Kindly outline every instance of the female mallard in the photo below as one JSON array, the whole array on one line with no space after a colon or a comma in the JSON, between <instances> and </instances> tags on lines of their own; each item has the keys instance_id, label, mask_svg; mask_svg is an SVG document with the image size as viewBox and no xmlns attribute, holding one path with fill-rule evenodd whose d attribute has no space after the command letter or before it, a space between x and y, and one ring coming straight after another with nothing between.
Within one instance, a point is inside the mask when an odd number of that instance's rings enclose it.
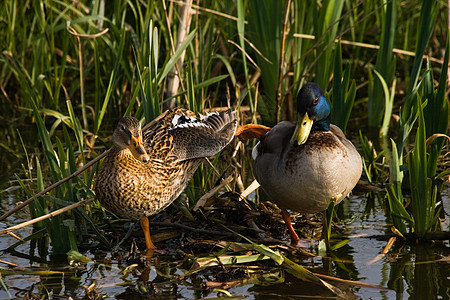
<instances>
[{"instance_id":1,"label":"female mallard","mask_svg":"<svg viewBox=\"0 0 450 300\"><path fill-rule=\"evenodd\" d=\"M132 117L125 117L120 120L113 134L113 145L106 156L101 166L96 179L95 190L97 198L106 209L123 218L139 220L144 231L147 249L155 249L150 237L148 217L157 213L165 208L175 200L185 188L196 169L205 157L215 155L225 147L233 138L237 126L236 113L229 110L218 113L211 113L198 119L193 112L182 109L175 109L169 112L147 129L142 130L139 121Z\"/></svg>"},{"instance_id":2,"label":"female mallard","mask_svg":"<svg viewBox=\"0 0 450 300\"><path fill-rule=\"evenodd\" d=\"M292 244L298 245L299 239L292 227L287 209L305 213L316 213L326 209L331 199L338 203L350 193L359 180L362 170L362 162L359 154L351 142L345 138L344 134L337 126L330 124L331 111L330 105L317 84L307 83L300 90L297 97L298 122L281 122L265 134L253 150L254 164L253 174L263 189L282 210L282 215L288 227Z\"/></svg>"}]
</instances>

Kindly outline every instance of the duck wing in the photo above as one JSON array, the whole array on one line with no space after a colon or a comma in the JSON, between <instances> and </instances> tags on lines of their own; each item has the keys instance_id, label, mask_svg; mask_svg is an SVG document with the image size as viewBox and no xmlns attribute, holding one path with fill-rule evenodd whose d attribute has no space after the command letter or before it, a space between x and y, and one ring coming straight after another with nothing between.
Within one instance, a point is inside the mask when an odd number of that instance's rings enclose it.
<instances>
[{"instance_id":1,"label":"duck wing","mask_svg":"<svg viewBox=\"0 0 450 300\"><path fill-rule=\"evenodd\" d=\"M201 116L199 119L195 118L189 118L182 115L176 115L172 121L174 125L169 131L170 136L173 138L172 143L172 154L176 156L179 162L181 161L204 157L213 156L223 149L233 138L237 126L236 111L227 110L221 112L209 113L205 116Z\"/></svg>"},{"instance_id":2,"label":"duck wing","mask_svg":"<svg viewBox=\"0 0 450 300\"><path fill-rule=\"evenodd\" d=\"M180 162L193 159L206 157L215 155L220 151L233 139L237 124L236 112L229 109L224 111L209 113L205 116L200 115L200 118L196 118L194 113L188 110L178 108L168 112L164 117L149 128L143 132L144 140L144 145L152 161L165 161Z\"/></svg>"}]
</instances>

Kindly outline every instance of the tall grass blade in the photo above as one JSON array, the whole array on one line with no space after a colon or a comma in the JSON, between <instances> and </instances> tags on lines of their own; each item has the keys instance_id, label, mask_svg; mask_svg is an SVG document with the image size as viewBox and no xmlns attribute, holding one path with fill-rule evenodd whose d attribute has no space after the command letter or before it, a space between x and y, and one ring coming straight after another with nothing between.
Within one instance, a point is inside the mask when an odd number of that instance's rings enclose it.
<instances>
[{"instance_id":1,"label":"tall grass blade","mask_svg":"<svg viewBox=\"0 0 450 300\"><path fill-rule=\"evenodd\" d=\"M315 67L316 78L315 82L323 88L327 87L332 73L332 55L334 48L334 41L336 38L337 31L344 3L343 0L327 0L323 1L318 13L318 18L315 19L314 28L314 34L319 45L317 52L320 56Z\"/></svg>"},{"instance_id":2,"label":"tall grass blade","mask_svg":"<svg viewBox=\"0 0 450 300\"><path fill-rule=\"evenodd\" d=\"M382 22L382 33L380 47L377 57L375 69L378 73L378 80L374 80L372 87L369 91L368 104L368 124L370 129L378 129L382 122L383 112L385 112L384 116L386 117L387 113L386 101L382 102L382 93L384 89L384 85L390 85L395 69L395 61L393 58L393 51L397 19L397 0L387 1L386 8L381 10ZM387 132L386 128L383 129L383 135ZM386 93L384 93L386 99Z\"/></svg>"},{"instance_id":3,"label":"tall grass blade","mask_svg":"<svg viewBox=\"0 0 450 300\"><path fill-rule=\"evenodd\" d=\"M55 182L60 180L62 178L59 166L59 160L54 150L47 130L39 112L33 100L30 98L30 103L32 107L38 131L39 136L42 143L44 152L46 159L51 171L53 179Z\"/></svg>"},{"instance_id":4,"label":"tall grass blade","mask_svg":"<svg viewBox=\"0 0 450 300\"><path fill-rule=\"evenodd\" d=\"M72 128L75 134L75 137L77 141L78 145L78 149L79 149L83 164L85 164L85 159L83 146L84 146L83 134L81 125L78 119L75 115L72 105L71 101L67 100L66 102L69 114L70 119L72 124Z\"/></svg>"},{"instance_id":5,"label":"tall grass blade","mask_svg":"<svg viewBox=\"0 0 450 300\"><path fill-rule=\"evenodd\" d=\"M4 282L2 278L2 277L1 273L2 274L0 271L0 284L3 289L7 292L9 299L13 299L13 298L8 288Z\"/></svg>"},{"instance_id":6,"label":"tall grass blade","mask_svg":"<svg viewBox=\"0 0 450 300\"><path fill-rule=\"evenodd\" d=\"M197 103L194 88L194 81L193 76L194 78L192 67L191 69L191 64L188 64L186 68L187 89L187 90L189 109L195 113L197 113L200 111L202 111L203 107L201 107L201 103Z\"/></svg>"},{"instance_id":7,"label":"tall grass blade","mask_svg":"<svg viewBox=\"0 0 450 300\"><path fill-rule=\"evenodd\" d=\"M183 43L180 44L180 45L174 54L170 58L168 62L163 66L162 71L158 74L157 79L157 84L160 85L165 78L172 69L184 51L190 44L195 36L197 30L194 29L186 38Z\"/></svg>"},{"instance_id":8,"label":"tall grass blade","mask_svg":"<svg viewBox=\"0 0 450 300\"><path fill-rule=\"evenodd\" d=\"M253 115L255 109L253 103L252 91L249 79L249 74L246 55L245 50L245 39L244 41L245 33L245 15L244 0L237 0L237 32L239 36L239 44L241 48L242 54L242 65L244 72L246 87L247 87L246 92L249 100L250 110ZM255 119L251 121L256 121Z\"/></svg>"},{"instance_id":9,"label":"tall grass blade","mask_svg":"<svg viewBox=\"0 0 450 300\"><path fill-rule=\"evenodd\" d=\"M398 151L395 143L391 138L391 143L392 149L390 165L390 174L391 182L386 185L386 189L388 197L388 201L390 209L391 216L393 220L395 226L402 234L406 233L406 225L403 221L408 221L414 227L414 223L409 214L404 207L404 203L402 191L402 186L404 175L400 168L402 160L398 155Z\"/></svg>"},{"instance_id":10,"label":"tall grass blade","mask_svg":"<svg viewBox=\"0 0 450 300\"><path fill-rule=\"evenodd\" d=\"M447 87L447 68L449 60L449 39L447 38L446 50L440 75L439 83L436 90L434 87L433 73L431 67L428 67L429 71L422 81L426 81L426 84L423 85L424 89L423 94L428 101L428 105L425 107L423 112L426 125L426 137L428 138L435 134L445 134L448 132L449 124L449 103L445 96ZM435 177L439 158L446 139L442 137L434 140L429 147L428 170L428 175L431 179Z\"/></svg>"},{"instance_id":11,"label":"tall grass blade","mask_svg":"<svg viewBox=\"0 0 450 300\"><path fill-rule=\"evenodd\" d=\"M276 94L278 84L278 78L280 58L281 39L283 20L283 8L286 1L258 0L249 0L249 22L248 37L251 42L261 54L256 54L256 61L261 71L261 79L264 86L264 95L261 102L258 103L258 107L263 119L263 122L269 126L275 125L277 121L276 115L273 113L277 111Z\"/></svg>"},{"instance_id":12,"label":"tall grass blade","mask_svg":"<svg viewBox=\"0 0 450 300\"><path fill-rule=\"evenodd\" d=\"M303 56L305 51L309 50L309 48L312 48L312 41L309 41L302 38L292 38L292 48L291 53L293 64L293 89L294 93L299 90L299 88L302 84L302 77L306 67L307 63L307 59ZM303 33L307 34L312 33L313 29L314 14L308 13L309 4L308 1L294 1L293 4L293 24L291 24L291 31L294 33Z\"/></svg>"},{"instance_id":13,"label":"tall grass blade","mask_svg":"<svg viewBox=\"0 0 450 300\"><path fill-rule=\"evenodd\" d=\"M111 98L118 74L121 63L120 57L121 57L124 51L126 38L126 32L125 27L121 32L120 36L122 37L120 41L119 48L117 52L117 57L114 64L114 67L111 73L108 86L105 97L104 96L103 103L98 111L97 109L95 113L93 133L97 135L106 112L109 102Z\"/></svg>"},{"instance_id":14,"label":"tall grass blade","mask_svg":"<svg viewBox=\"0 0 450 300\"><path fill-rule=\"evenodd\" d=\"M345 134L348 121L350 117L353 106L355 100L356 92L356 84L353 79L350 86L350 72L351 68L349 66L345 71L342 76L343 69L342 62L342 53L340 41L339 42L336 51L335 55L334 70L333 82L332 101L332 123L340 127Z\"/></svg>"},{"instance_id":15,"label":"tall grass blade","mask_svg":"<svg viewBox=\"0 0 450 300\"><path fill-rule=\"evenodd\" d=\"M434 25L436 21L438 10L437 2L424 0L422 2L422 7L420 11L420 18L418 27L420 30L416 40L416 49L413 66L410 76L408 87L406 91L406 101L403 107L401 117L403 123L407 123L411 115L415 115L418 108L414 106L416 101L415 92L420 71L422 64L424 52L433 31ZM401 144L400 150L403 150L403 144Z\"/></svg>"},{"instance_id":16,"label":"tall grass blade","mask_svg":"<svg viewBox=\"0 0 450 300\"><path fill-rule=\"evenodd\" d=\"M436 197L436 186L433 186L432 182L427 173L428 155L426 149L426 131L422 105L420 105L420 97L417 97L418 117L418 127L413 151L408 155L408 165L411 188L412 204L412 213L415 223L415 231L423 234L430 230L433 225L437 221L435 213Z\"/></svg>"},{"instance_id":17,"label":"tall grass blade","mask_svg":"<svg viewBox=\"0 0 450 300\"><path fill-rule=\"evenodd\" d=\"M390 121L392 117L392 110L394 101L395 93L396 80L394 78L393 83L393 84L391 89L392 93L389 92L389 89L385 80L381 74L375 70L374 71L374 72L377 76L381 84L384 95L384 114L382 125L379 133L380 137L384 137L387 136L389 128Z\"/></svg>"}]
</instances>

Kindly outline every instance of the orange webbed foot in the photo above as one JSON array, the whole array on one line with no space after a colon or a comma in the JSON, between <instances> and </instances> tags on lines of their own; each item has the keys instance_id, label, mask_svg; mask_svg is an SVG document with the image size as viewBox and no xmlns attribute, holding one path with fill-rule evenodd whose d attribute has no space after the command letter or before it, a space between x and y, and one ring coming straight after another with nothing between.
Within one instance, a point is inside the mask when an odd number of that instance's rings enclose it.
<instances>
[{"instance_id":1,"label":"orange webbed foot","mask_svg":"<svg viewBox=\"0 0 450 300\"><path fill-rule=\"evenodd\" d=\"M257 124L245 124L247 125L239 126L237 129L235 135L240 141L246 141L255 138L261 138L272 128Z\"/></svg>"}]
</instances>

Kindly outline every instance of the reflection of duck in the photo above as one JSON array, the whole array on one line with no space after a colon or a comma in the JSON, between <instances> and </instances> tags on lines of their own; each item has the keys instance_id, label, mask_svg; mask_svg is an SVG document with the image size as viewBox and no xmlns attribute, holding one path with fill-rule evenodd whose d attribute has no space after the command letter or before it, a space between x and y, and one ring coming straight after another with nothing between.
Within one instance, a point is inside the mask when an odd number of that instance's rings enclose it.
<instances>
[{"instance_id":1,"label":"reflection of duck","mask_svg":"<svg viewBox=\"0 0 450 300\"><path fill-rule=\"evenodd\" d=\"M105 208L121 217L135 220L139 220L144 231L147 249L155 249L150 237L148 217L164 209L178 197L185 187L204 157L216 155L222 149L232 140L237 125L236 113L229 110L218 113L212 113L197 119L192 111L181 109L175 109L169 112L152 126L142 132L140 122L132 117L125 117L120 120L113 134L113 145L103 162L97 176L95 190L97 198Z\"/></svg>"},{"instance_id":2,"label":"reflection of duck","mask_svg":"<svg viewBox=\"0 0 450 300\"><path fill-rule=\"evenodd\" d=\"M297 105L298 119L297 123L284 121L279 123L264 135L253 150L254 162L254 176L264 190L270 197L282 210L282 215L287 225L292 238L292 244L298 245L299 239L292 227L287 209L305 213L316 213L326 209L330 200L335 200L337 204L350 193L359 180L362 170L362 162L359 154L351 142L345 138L344 134L337 126L330 124L330 105L317 84L307 83L300 90L297 97Z\"/></svg>"}]
</instances>

